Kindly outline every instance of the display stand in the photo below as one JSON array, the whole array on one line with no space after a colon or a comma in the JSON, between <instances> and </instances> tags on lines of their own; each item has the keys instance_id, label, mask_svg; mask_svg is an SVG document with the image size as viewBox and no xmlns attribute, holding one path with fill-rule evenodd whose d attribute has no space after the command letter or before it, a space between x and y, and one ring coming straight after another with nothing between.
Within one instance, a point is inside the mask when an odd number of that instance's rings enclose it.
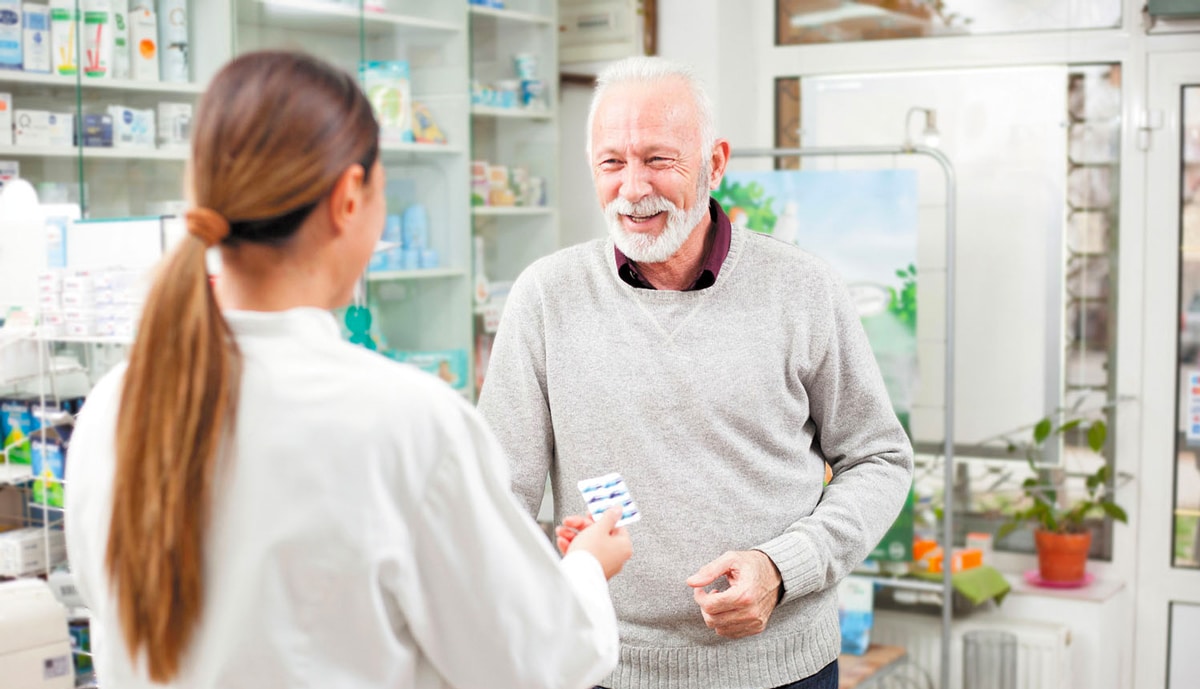
<instances>
[{"instance_id":1,"label":"display stand","mask_svg":"<svg viewBox=\"0 0 1200 689\"><path fill-rule=\"evenodd\" d=\"M956 183L954 168L947 156L936 148L905 145L901 146L864 146L758 149L734 150L731 155L738 158L768 157L773 159L788 158L898 156L926 156L937 162L943 170L946 185L945 220L946 241L945 310L946 335L945 346L944 400L944 465L945 505L943 511L943 545L948 548L953 544L953 511L950 504L952 493L949 489L954 482L954 394L955 380L954 361L955 293ZM950 567L944 569L941 589L943 594L941 636L940 688L947 689L950 685L952 607L953 603L952 572ZM876 579L881 584L894 585L886 579Z\"/></svg>"}]
</instances>

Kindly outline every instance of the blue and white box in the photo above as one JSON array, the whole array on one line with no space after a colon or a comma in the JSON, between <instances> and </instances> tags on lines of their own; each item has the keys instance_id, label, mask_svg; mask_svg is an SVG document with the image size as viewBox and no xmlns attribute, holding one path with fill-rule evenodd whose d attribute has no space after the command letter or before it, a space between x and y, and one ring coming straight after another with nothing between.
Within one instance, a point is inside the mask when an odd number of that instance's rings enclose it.
<instances>
[{"instance_id":1,"label":"blue and white box","mask_svg":"<svg viewBox=\"0 0 1200 689\"><path fill-rule=\"evenodd\" d=\"M21 70L23 65L21 0L0 0L0 69Z\"/></svg>"},{"instance_id":2,"label":"blue and white box","mask_svg":"<svg viewBox=\"0 0 1200 689\"><path fill-rule=\"evenodd\" d=\"M30 3L23 3L23 50L24 72L50 73L52 68L50 42L51 44L49 6Z\"/></svg>"},{"instance_id":3,"label":"blue and white box","mask_svg":"<svg viewBox=\"0 0 1200 689\"><path fill-rule=\"evenodd\" d=\"M155 118L155 110L130 108L123 106L109 106L108 111L113 123L113 146L119 148L154 148L156 135Z\"/></svg>"}]
</instances>

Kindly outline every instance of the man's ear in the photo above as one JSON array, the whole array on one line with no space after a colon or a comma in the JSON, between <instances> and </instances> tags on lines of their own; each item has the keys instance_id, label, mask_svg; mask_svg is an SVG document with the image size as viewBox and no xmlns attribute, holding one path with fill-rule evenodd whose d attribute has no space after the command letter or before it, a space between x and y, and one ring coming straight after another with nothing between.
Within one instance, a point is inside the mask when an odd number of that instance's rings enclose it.
<instances>
[{"instance_id":1,"label":"man's ear","mask_svg":"<svg viewBox=\"0 0 1200 689\"><path fill-rule=\"evenodd\" d=\"M728 163L730 155L730 145L728 141L724 139L718 139L715 143L712 150L710 159L711 169L709 184L709 189L714 190L718 188L725 173Z\"/></svg>"},{"instance_id":2,"label":"man's ear","mask_svg":"<svg viewBox=\"0 0 1200 689\"><path fill-rule=\"evenodd\" d=\"M329 197L329 218L332 227L337 234L343 233L350 224L351 219L362 209L364 198L364 183L365 171L360 165L355 164L348 167L338 178Z\"/></svg>"}]
</instances>

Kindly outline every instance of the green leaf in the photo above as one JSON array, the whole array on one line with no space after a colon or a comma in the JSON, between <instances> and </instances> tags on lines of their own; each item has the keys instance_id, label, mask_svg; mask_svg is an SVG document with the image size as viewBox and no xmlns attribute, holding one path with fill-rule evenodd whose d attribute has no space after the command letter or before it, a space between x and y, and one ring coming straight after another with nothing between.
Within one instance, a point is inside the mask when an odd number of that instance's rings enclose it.
<instances>
[{"instance_id":1,"label":"green leaf","mask_svg":"<svg viewBox=\"0 0 1200 689\"><path fill-rule=\"evenodd\" d=\"M1101 506L1106 515L1115 520L1124 523L1128 523L1128 518L1126 512L1119 506L1111 502L1106 501L1101 503Z\"/></svg>"},{"instance_id":2,"label":"green leaf","mask_svg":"<svg viewBox=\"0 0 1200 689\"><path fill-rule=\"evenodd\" d=\"M1014 522L1008 522L1004 524L997 530L995 538L999 540L1004 538L1017 529L1018 524Z\"/></svg>"},{"instance_id":3,"label":"green leaf","mask_svg":"<svg viewBox=\"0 0 1200 689\"><path fill-rule=\"evenodd\" d=\"M1083 419L1074 419L1062 425L1059 429L1059 433L1064 433L1074 429L1082 423Z\"/></svg>"},{"instance_id":4,"label":"green leaf","mask_svg":"<svg viewBox=\"0 0 1200 689\"><path fill-rule=\"evenodd\" d=\"M1022 488L1031 488L1036 487L1039 483L1038 478L1031 477L1024 480L1022 484Z\"/></svg>"},{"instance_id":5,"label":"green leaf","mask_svg":"<svg viewBox=\"0 0 1200 689\"><path fill-rule=\"evenodd\" d=\"M1044 418L1036 424L1034 431L1034 441L1036 444L1040 444L1048 438L1052 430L1052 424L1050 418Z\"/></svg>"},{"instance_id":6,"label":"green leaf","mask_svg":"<svg viewBox=\"0 0 1200 689\"><path fill-rule=\"evenodd\" d=\"M1011 454L1016 452L1019 448L1012 442L1008 440L1007 447L1007 452Z\"/></svg>"},{"instance_id":7,"label":"green leaf","mask_svg":"<svg viewBox=\"0 0 1200 689\"><path fill-rule=\"evenodd\" d=\"M1107 425L1102 421L1095 421L1088 430L1088 446L1095 452L1099 453L1103 448L1107 438Z\"/></svg>"}]
</instances>

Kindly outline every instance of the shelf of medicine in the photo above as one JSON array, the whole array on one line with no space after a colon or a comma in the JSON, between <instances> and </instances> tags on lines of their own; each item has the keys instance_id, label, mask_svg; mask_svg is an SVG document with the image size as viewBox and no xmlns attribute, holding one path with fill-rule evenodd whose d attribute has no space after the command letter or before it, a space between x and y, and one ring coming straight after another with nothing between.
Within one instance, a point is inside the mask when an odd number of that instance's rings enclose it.
<instances>
[{"instance_id":1,"label":"shelf of medicine","mask_svg":"<svg viewBox=\"0 0 1200 689\"><path fill-rule=\"evenodd\" d=\"M184 161L188 159L188 148L170 149L128 148L85 147L82 152L85 159ZM80 155L80 147L70 146L14 146L10 147L0 147L0 159L7 157L74 158Z\"/></svg>"},{"instance_id":2,"label":"shelf of medicine","mask_svg":"<svg viewBox=\"0 0 1200 689\"><path fill-rule=\"evenodd\" d=\"M47 342L55 343L78 344L113 345L127 346L132 345L132 339L127 337L107 336L39 336L38 339Z\"/></svg>"},{"instance_id":3,"label":"shelf of medicine","mask_svg":"<svg viewBox=\"0 0 1200 689\"><path fill-rule=\"evenodd\" d=\"M396 35L411 40L445 39L464 29L462 25L428 18L361 10L327 0L258 0L257 3L240 3L239 18L242 24L268 26L300 31L359 36L361 32L371 36Z\"/></svg>"},{"instance_id":4,"label":"shelf of medicine","mask_svg":"<svg viewBox=\"0 0 1200 689\"><path fill-rule=\"evenodd\" d=\"M198 84L155 81L142 81L123 79L92 79L43 73L12 71L0 71L0 86L24 84L72 89L80 86L86 89L95 89L117 91L188 95L196 95L203 92L205 86Z\"/></svg>"},{"instance_id":5,"label":"shelf of medicine","mask_svg":"<svg viewBox=\"0 0 1200 689\"><path fill-rule=\"evenodd\" d=\"M551 207L535 206L476 206L472 208L472 214L476 217L491 217L544 216L552 215L554 211Z\"/></svg>"},{"instance_id":6,"label":"shelf of medicine","mask_svg":"<svg viewBox=\"0 0 1200 689\"><path fill-rule=\"evenodd\" d=\"M537 14L506 9L479 6L471 5L470 12L473 16L477 17L533 24L552 26L556 23L553 17Z\"/></svg>"},{"instance_id":7,"label":"shelf of medicine","mask_svg":"<svg viewBox=\"0 0 1200 689\"><path fill-rule=\"evenodd\" d=\"M514 119L541 120L551 120L555 117L552 109L535 110L518 108L507 108L477 105L471 105L471 112L472 116Z\"/></svg>"},{"instance_id":8,"label":"shelf of medicine","mask_svg":"<svg viewBox=\"0 0 1200 689\"><path fill-rule=\"evenodd\" d=\"M380 147L383 153L388 154L434 154L451 155L463 153L465 149L460 146L452 144L422 143L394 142L390 143L383 143Z\"/></svg>"},{"instance_id":9,"label":"shelf of medicine","mask_svg":"<svg viewBox=\"0 0 1200 689\"><path fill-rule=\"evenodd\" d=\"M372 282L410 280L433 279L456 278L465 276L465 272L459 269L449 268L440 268L438 269L424 269L401 271L381 271L369 272L366 276L367 280Z\"/></svg>"}]
</instances>

